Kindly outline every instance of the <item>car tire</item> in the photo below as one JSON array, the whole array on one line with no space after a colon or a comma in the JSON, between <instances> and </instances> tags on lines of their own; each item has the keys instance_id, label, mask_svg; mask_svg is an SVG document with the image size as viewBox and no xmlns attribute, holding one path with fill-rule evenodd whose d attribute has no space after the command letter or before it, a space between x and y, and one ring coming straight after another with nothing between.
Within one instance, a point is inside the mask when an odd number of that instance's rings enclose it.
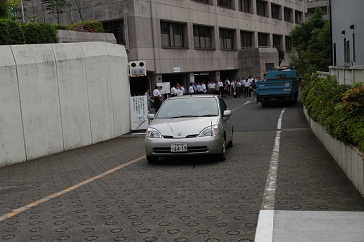
<instances>
[{"instance_id":1,"label":"car tire","mask_svg":"<svg viewBox=\"0 0 364 242\"><path fill-rule=\"evenodd\" d=\"M158 162L158 157L156 156L146 156L147 160L150 164Z\"/></svg>"},{"instance_id":2,"label":"car tire","mask_svg":"<svg viewBox=\"0 0 364 242\"><path fill-rule=\"evenodd\" d=\"M232 133L231 139L227 145L228 148L232 148L233 146L233 130Z\"/></svg>"},{"instance_id":3,"label":"car tire","mask_svg":"<svg viewBox=\"0 0 364 242\"><path fill-rule=\"evenodd\" d=\"M226 159L226 140L224 139L221 153L218 155L218 160L221 161L225 161Z\"/></svg>"}]
</instances>

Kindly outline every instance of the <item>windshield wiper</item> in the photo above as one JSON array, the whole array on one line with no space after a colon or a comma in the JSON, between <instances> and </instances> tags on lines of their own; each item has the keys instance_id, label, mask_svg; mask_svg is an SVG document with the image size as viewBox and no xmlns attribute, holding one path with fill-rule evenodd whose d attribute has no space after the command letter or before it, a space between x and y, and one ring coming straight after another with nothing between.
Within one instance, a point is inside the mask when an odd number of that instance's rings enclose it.
<instances>
[{"instance_id":1,"label":"windshield wiper","mask_svg":"<svg viewBox=\"0 0 364 242\"><path fill-rule=\"evenodd\" d=\"M174 116L169 118L179 118L192 117L198 117L200 116L190 115L182 115L178 116Z\"/></svg>"},{"instance_id":2,"label":"windshield wiper","mask_svg":"<svg viewBox=\"0 0 364 242\"><path fill-rule=\"evenodd\" d=\"M200 117L210 117L217 116L217 114L205 114L203 115L198 116Z\"/></svg>"}]
</instances>

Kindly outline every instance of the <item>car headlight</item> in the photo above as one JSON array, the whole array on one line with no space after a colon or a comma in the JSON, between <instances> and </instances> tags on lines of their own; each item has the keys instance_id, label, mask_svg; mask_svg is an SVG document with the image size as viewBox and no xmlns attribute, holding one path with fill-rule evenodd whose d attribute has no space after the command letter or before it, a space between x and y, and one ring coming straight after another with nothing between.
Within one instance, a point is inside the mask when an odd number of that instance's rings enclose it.
<instances>
[{"instance_id":1,"label":"car headlight","mask_svg":"<svg viewBox=\"0 0 364 242\"><path fill-rule=\"evenodd\" d=\"M215 136L218 134L218 126L216 125L211 125L213 126L209 126L205 128L200 132L199 137Z\"/></svg>"},{"instance_id":2,"label":"car headlight","mask_svg":"<svg viewBox=\"0 0 364 242\"><path fill-rule=\"evenodd\" d=\"M151 138L162 138L162 137L159 131L155 129L151 128L148 128L146 132L146 137Z\"/></svg>"}]
</instances>

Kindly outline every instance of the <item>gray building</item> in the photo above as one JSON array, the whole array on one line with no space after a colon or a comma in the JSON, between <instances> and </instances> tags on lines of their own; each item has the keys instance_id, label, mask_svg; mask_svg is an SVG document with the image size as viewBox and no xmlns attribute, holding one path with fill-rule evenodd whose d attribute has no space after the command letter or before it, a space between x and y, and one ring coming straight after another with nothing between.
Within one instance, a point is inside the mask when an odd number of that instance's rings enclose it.
<instances>
[{"instance_id":1,"label":"gray building","mask_svg":"<svg viewBox=\"0 0 364 242\"><path fill-rule=\"evenodd\" d=\"M330 67L329 75L336 76L340 84L351 84L364 81L364 17L361 10L364 9L364 0L349 0L345 1L335 0L330 0L331 13L333 54L333 66Z\"/></svg>"},{"instance_id":2,"label":"gray building","mask_svg":"<svg viewBox=\"0 0 364 242\"><path fill-rule=\"evenodd\" d=\"M364 18L363 14L364 4L364 0L349 0L345 1L335 0L331 0L332 26L333 54L334 66L347 66L364 65Z\"/></svg>"},{"instance_id":3,"label":"gray building","mask_svg":"<svg viewBox=\"0 0 364 242\"><path fill-rule=\"evenodd\" d=\"M28 3L27 11L36 16L40 21L55 22L66 24L78 22L82 19L92 19L103 22L105 30L114 33L118 43L127 46L129 61L144 60L150 81L149 86L159 82L181 83L186 86L191 82L198 81L213 81L251 76L262 76L271 66L278 65L278 59L277 50L272 46L280 46L288 54L291 49L291 40L288 35L293 27L304 20L306 12L306 1L302 0L121 0L117 1L93 0L78 0L70 1L73 5L58 16L48 14L46 8L49 0L33 0ZM288 56L283 64L289 64Z\"/></svg>"}]
</instances>

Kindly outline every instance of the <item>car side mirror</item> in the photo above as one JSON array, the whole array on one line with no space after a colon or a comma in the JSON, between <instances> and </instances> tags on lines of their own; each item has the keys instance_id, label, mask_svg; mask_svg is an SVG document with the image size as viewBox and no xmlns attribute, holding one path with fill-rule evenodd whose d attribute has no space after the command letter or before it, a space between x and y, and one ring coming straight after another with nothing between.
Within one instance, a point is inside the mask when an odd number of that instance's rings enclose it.
<instances>
[{"instance_id":1,"label":"car side mirror","mask_svg":"<svg viewBox=\"0 0 364 242\"><path fill-rule=\"evenodd\" d=\"M223 114L223 117L230 117L232 115L232 111L230 110L225 110Z\"/></svg>"},{"instance_id":2,"label":"car side mirror","mask_svg":"<svg viewBox=\"0 0 364 242\"><path fill-rule=\"evenodd\" d=\"M150 120L154 119L155 115L153 114L149 114L148 113L147 118Z\"/></svg>"}]
</instances>

